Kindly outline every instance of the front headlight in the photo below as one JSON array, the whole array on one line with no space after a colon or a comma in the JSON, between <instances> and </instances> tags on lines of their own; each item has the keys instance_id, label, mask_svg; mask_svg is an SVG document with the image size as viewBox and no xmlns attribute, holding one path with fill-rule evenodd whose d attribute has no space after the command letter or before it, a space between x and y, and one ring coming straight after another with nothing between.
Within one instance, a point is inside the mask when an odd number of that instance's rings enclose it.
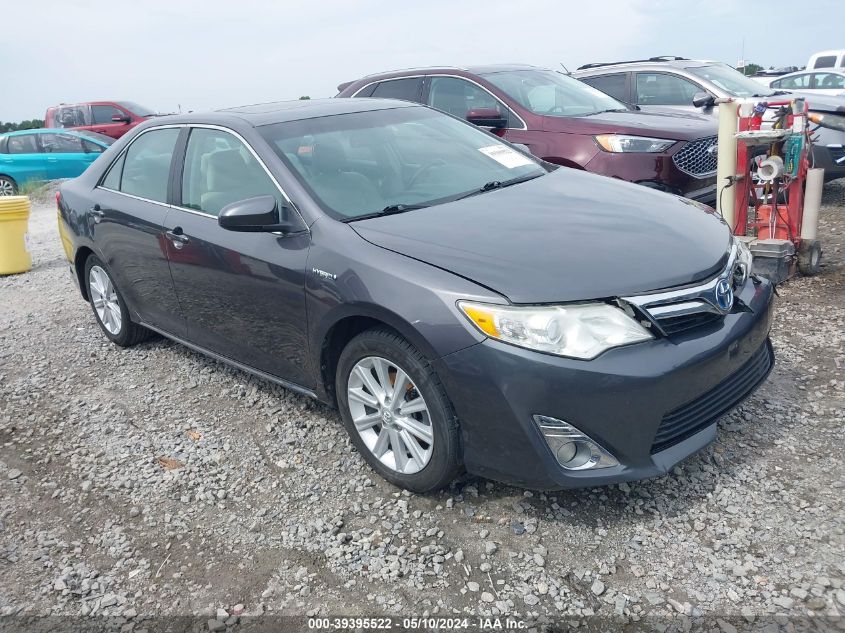
<instances>
[{"instance_id":1,"label":"front headlight","mask_svg":"<svg viewBox=\"0 0 845 633\"><path fill-rule=\"evenodd\" d=\"M652 153L664 151L674 144L677 141L672 140L638 136L611 134L599 135L594 138L602 149L608 152L619 153L633 152Z\"/></svg>"},{"instance_id":2,"label":"front headlight","mask_svg":"<svg viewBox=\"0 0 845 633\"><path fill-rule=\"evenodd\" d=\"M586 360L594 358L608 349L652 339L652 335L636 321L619 308L603 303L579 304L560 306L536 306L524 307L495 305L461 301L457 304L472 324L485 334L495 339L522 347L552 354Z\"/></svg>"},{"instance_id":3,"label":"front headlight","mask_svg":"<svg viewBox=\"0 0 845 633\"><path fill-rule=\"evenodd\" d=\"M733 237L733 242L737 249L737 258L734 267L734 284L737 288L743 285L748 278L752 270L753 262L753 255L748 245L742 240L737 237Z\"/></svg>"}]
</instances>

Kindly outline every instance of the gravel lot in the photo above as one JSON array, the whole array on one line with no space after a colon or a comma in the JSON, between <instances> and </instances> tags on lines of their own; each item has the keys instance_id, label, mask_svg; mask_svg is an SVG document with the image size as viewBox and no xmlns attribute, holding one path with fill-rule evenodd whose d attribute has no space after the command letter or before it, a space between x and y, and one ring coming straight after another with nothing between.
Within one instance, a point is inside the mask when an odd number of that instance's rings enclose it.
<instances>
[{"instance_id":1,"label":"gravel lot","mask_svg":"<svg viewBox=\"0 0 845 633\"><path fill-rule=\"evenodd\" d=\"M212 631L233 623L240 614L513 614L521 616L654 615L711 615L723 632L761 615L845 614L843 423L845 412L845 179L827 185L820 233L826 253L821 276L792 280L781 287L773 335L778 362L769 380L751 399L723 419L718 442L659 479L598 489L542 494L466 477L441 493L423 496L400 492L374 475L352 449L334 411L159 338L126 351L107 342L68 275L49 194L34 206L30 225L31 273L0 278L0 615L115 615L132 625L150 615L194 615Z\"/></svg>"}]
</instances>

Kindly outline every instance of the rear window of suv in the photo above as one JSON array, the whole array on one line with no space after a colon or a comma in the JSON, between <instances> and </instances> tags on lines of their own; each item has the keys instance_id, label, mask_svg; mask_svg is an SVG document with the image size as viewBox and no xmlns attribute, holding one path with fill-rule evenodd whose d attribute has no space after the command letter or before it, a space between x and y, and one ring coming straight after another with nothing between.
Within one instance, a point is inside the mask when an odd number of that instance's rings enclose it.
<instances>
[{"instance_id":1,"label":"rear window of suv","mask_svg":"<svg viewBox=\"0 0 845 633\"><path fill-rule=\"evenodd\" d=\"M823 57L818 57L815 61L813 68L831 68L835 66L836 60L836 56L821 56Z\"/></svg>"},{"instance_id":2,"label":"rear window of suv","mask_svg":"<svg viewBox=\"0 0 845 633\"><path fill-rule=\"evenodd\" d=\"M627 90L627 78L626 73L609 74L582 78L583 82L621 101L628 101Z\"/></svg>"}]
</instances>

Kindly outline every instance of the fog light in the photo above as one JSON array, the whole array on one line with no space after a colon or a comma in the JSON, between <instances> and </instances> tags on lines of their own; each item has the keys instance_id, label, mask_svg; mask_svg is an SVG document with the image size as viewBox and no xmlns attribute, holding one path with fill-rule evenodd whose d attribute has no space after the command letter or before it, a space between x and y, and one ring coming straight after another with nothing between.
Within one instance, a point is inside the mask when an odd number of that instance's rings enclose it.
<instances>
[{"instance_id":1,"label":"fog light","mask_svg":"<svg viewBox=\"0 0 845 633\"><path fill-rule=\"evenodd\" d=\"M569 462L577 455L577 445L573 442L567 442L559 447L556 454L556 458L561 465Z\"/></svg>"},{"instance_id":2,"label":"fog light","mask_svg":"<svg viewBox=\"0 0 845 633\"><path fill-rule=\"evenodd\" d=\"M569 470L578 470L606 468L618 465L618 461L606 450L589 437L571 425L561 420L541 415L534 415L533 417L560 466Z\"/></svg>"}]
</instances>

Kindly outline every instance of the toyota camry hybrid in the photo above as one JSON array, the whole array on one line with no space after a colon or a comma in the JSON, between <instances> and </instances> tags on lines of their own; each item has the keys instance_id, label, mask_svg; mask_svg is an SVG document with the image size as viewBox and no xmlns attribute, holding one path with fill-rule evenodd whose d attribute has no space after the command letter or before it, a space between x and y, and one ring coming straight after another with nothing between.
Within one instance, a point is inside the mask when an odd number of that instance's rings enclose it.
<instances>
[{"instance_id":1,"label":"toyota camry hybrid","mask_svg":"<svg viewBox=\"0 0 845 633\"><path fill-rule=\"evenodd\" d=\"M109 148L81 177L64 183L57 195L60 231L74 277L106 338L127 347L157 332L212 357L337 407L353 444L373 469L392 483L418 492L446 486L461 470L539 490L598 485L659 475L715 439L717 419L764 381L774 362L769 337L773 288L752 274L750 253L707 206L629 183L549 164L464 121L420 104L376 99L333 99L257 105L208 113L162 117L142 123Z\"/></svg>"}]
</instances>

